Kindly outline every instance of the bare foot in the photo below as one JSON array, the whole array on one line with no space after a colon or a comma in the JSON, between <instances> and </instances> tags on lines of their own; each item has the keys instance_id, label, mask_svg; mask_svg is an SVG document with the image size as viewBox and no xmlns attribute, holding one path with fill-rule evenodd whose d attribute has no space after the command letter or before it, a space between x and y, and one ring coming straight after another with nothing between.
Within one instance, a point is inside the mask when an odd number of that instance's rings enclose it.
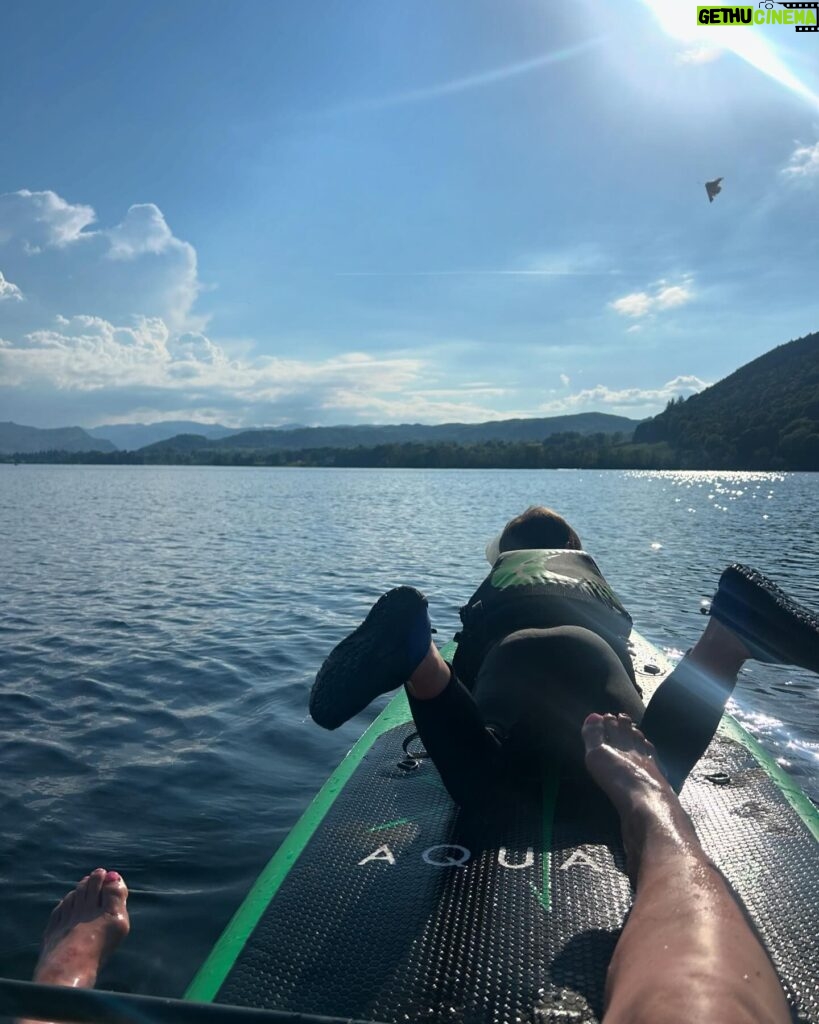
<instances>
[{"instance_id":1,"label":"bare foot","mask_svg":"<svg viewBox=\"0 0 819 1024\"><path fill-rule=\"evenodd\" d=\"M44 935L39 959L34 975L34 981L43 984L88 988L93 987L100 967L129 932L130 925L126 904L128 892L124 881L117 872L97 868L64 897L53 911Z\"/></svg>"},{"instance_id":2,"label":"bare foot","mask_svg":"<svg viewBox=\"0 0 819 1024\"><path fill-rule=\"evenodd\" d=\"M630 876L636 882L646 841L651 838L655 851L665 843L677 848L682 844L699 848L699 842L689 819L657 762L654 748L627 715L591 714L583 724L582 734L586 750L585 763L590 775L611 800L620 817Z\"/></svg>"}]
</instances>

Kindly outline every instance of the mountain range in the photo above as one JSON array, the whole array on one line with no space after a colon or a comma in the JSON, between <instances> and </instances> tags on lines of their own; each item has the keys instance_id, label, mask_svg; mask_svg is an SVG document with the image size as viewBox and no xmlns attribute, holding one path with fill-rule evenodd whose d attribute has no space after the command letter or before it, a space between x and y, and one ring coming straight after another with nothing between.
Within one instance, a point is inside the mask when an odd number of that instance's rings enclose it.
<instances>
[{"instance_id":1,"label":"mountain range","mask_svg":"<svg viewBox=\"0 0 819 1024\"><path fill-rule=\"evenodd\" d=\"M161 424L133 424L94 428L93 434L76 427L44 430L0 422L0 455L21 457L31 461L69 461L243 465L317 465L448 466L552 468L556 467L773 470L819 470L819 333L813 333L774 348L695 396L671 400L663 413L644 421L598 413L465 424L352 425L244 430L180 421ZM134 444L158 437L135 450L117 451L116 442Z\"/></svg>"},{"instance_id":2,"label":"mountain range","mask_svg":"<svg viewBox=\"0 0 819 1024\"><path fill-rule=\"evenodd\" d=\"M0 454L31 454L44 451L81 452L112 452L117 450L115 444L108 440L92 437L80 427L72 427L44 429L19 425L10 421L0 422Z\"/></svg>"},{"instance_id":3,"label":"mountain range","mask_svg":"<svg viewBox=\"0 0 819 1024\"><path fill-rule=\"evenodd\" d=\"M145 424L141 423L132 423L110 424L88 428L87 433L97 439L103 439L113 443L120 450L135 450L162 441L179 434L199 434L204 437L218 439L240 431L218 424L205 424L194 421L175 420Z\"/></svg>"},{"instance_id":4,"label":"mountain range","mask_svg":"<svg viewBox=\"0 0 819 1024\"><path fill-rule=\"evenodd\" d=\"M170 421L152 424L120 424L96 427L87 431L77 427L48 430L0 422L0 455L29 454L46 451L87 452L111 452L117 450L136 450L152 453L167 451L189 452L203 449L296 450L321 447L349 448L392 443L427 442L451 442L471 444L487 441L516 441L539 440L558 433L571 432L583 435L621 433L630 437L640 421L602 413L583 413L574 415L543 418L502 420L476 424L422 424L309 427L294 425L284 428L244 430L190 421Z\"/></svg>"},{"instance_id":5,"label":"mountain range","mask_svg":"<svg viewBox=\"0 0 819 1024\"><path fill-rule=\"evenodd\" d=\"M557 434L570 432L582 435L621 433L630 437L640 421L603 413L582 413L572 415L542 418L500 420L474 424L454 423L432 425L418 424L384 425L349 425L244 431L214 441L190 434L172 438L149 447L152 452L160 450L190 451L204 449L234 451L240 449L294 451L313 448L340 448L371 447L384 444L439 443L475 444L490 441L510 442L535 441Z\"/></svg>"}]
</instances>

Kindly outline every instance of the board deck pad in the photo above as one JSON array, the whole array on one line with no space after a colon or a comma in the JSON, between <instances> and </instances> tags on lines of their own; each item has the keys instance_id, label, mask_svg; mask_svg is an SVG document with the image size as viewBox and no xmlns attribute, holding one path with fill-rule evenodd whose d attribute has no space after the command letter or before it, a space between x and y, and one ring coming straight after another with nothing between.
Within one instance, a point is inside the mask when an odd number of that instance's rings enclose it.
<instances>
[{"instance_id":1,"label":"board deck pad","mask_svg":"<svg viewBox=\"0 0 819 1024\"><path fill-rule=\"evenodd\" d=\"M632 899L615 815L592 788L545 779L542 795L512 800L502 821L473 820L456 809L428 758L412 771L402 770L402 743L414 730L404 698L400 695L355 749L347 782L336 780L303 843L281 850L275 872L268 874L269 901L250 920L241 910L186 995L190 998L211 998L220 1003L384 1022L475 1024L594 1022L600 1020L606 969ZM682 797L706 849L742 897L786 985L795 1020L819 1023L819 834L815 809L774 767L734 722L726 722L687 782ZM649 644L637 639L634 658L643 692L649 693L671 667Z\"/></svg>"}]
</instances>

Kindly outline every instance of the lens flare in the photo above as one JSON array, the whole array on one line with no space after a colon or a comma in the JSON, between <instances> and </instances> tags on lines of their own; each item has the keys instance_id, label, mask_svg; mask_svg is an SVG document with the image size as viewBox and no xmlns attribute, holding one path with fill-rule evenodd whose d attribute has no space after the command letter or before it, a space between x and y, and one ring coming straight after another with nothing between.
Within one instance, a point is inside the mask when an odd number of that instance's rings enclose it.
<instances>
[{"instance_id":1,"label":"lens flare","mask_svg":"<svg viewBox=\"0 0 819 1024\"><path fill-rule=\"evenodd\" d=\"M819 95L805 83L789 68L766 37L764 28L750 27L734 28L702 26L696 23L695 4L673 2L666 0L642 0L643 4L650 9L665 32L673 38L694 46L706 44L734 54L811 104L815 109L819 110Z\"/></svg>"}]
</instances>

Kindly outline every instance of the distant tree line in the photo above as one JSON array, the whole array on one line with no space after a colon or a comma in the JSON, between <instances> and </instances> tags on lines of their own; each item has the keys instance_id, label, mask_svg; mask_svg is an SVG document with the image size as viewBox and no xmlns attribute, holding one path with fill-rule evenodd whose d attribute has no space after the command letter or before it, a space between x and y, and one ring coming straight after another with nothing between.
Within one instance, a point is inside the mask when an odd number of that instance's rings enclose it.
<instances>
[{"instance_id":1,"label":"distant tree line","mask_svg":"<svg viewBox=\"0 0 819 1024\"><path fill-rule=\"evenodd\" d=\"M783 344L738 369L720 382L691 397L672 399L661 414L638 424L632 437L624 433L554 433L537 440L394 441L350 447L335 443L296 450L271 447L273 432L259 432L258 448L238 447L236 437L215 443L197 435L183 435L136 451L78 452L53 451L1 456L2 461L123 465L316 466L402 468L523 468L764 470L819 471L819 332ZM343 433L330 433L329 440L341 439L350 428L337 428Z\"/></svg>"},{"instance_id":2,"label":"distant tree line","mask_svg":"<svg viewBox=\"0 0 819 1024\"><path fill-rule=\"evenodd\" d=\"M681 406L676 402L663 415L665 437L632 441L619 434L554 434L538 442L491 441L475 444L448 442L424 443L394 443L347 448L323 447L300 450L206 448L179 450L165 446L151 450L73 453L58 451L0 456L0 461L11 462L101 465L280 466L387 468L544 469L570 468L585 469L702 469L819 471L819 424L809 419L796 420L783 432L774 432L763 423L745 429L735 440L714 429L713 433L677 433L671 414Z\"/></svg>"},{"instance_id":3,"label":"distant tree line","mask_svg":"<svg viewBox=\"0 0 819 1024\"><path fill-rule=\"evenodd\" d=\"M170 447L132 452L92 452L74 453L55 451L0 457L7 462L101 465L168 465L366 467L381 468L502 468L531 469L578 468L592 469L673 468L676 460L668 445L633 444L622 435L565 433L552 435L539 442L516 442L490 441L477 444L461 444L453 442L421 443L394 443L348 448L322 447L302 450L201 448L193 450L176 450Z\"/></svg>"}]
</instances>

